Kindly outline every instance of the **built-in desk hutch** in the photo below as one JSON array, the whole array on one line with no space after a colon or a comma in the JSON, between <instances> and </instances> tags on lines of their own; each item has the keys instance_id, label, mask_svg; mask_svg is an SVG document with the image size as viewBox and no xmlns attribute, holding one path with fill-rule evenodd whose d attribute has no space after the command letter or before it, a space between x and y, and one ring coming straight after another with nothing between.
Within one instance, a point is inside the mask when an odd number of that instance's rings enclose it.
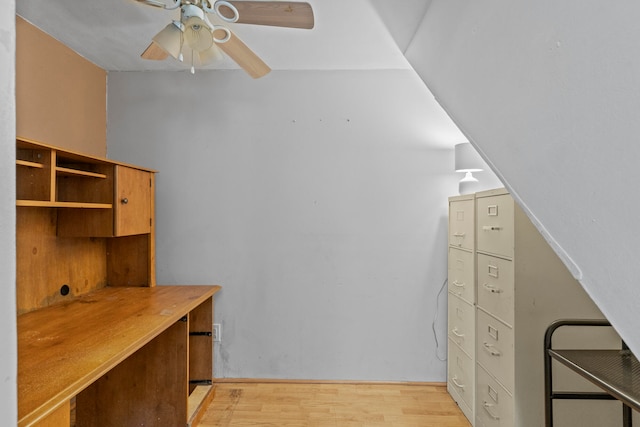
<instances>
[{"instance_id":1,"label":"built-in desk hutch","mask_svg":"<svg viewBox=\"0 0 640 427\"><path fill-rule=\"evenodd\" d=\"M103 427L196 425L202 410L212 397L212 358L213 299L220 286L156 286L154 214L155 171L140 167L82 154L18 137L16 155L17 185L16 193L18 368L18 426L88 426Z\"/></svg>"}]
</instances>

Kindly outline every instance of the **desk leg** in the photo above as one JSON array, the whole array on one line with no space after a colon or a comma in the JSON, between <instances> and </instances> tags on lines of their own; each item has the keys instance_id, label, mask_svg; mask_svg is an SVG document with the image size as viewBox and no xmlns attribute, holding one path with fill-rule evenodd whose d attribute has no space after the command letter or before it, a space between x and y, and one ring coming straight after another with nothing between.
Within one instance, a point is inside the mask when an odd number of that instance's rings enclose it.
<instances>
[{"instance_id":1,"label":"desk leg","mask_svg":"<svg viewBox=\"0 0 640 427\"><path fill-rule=\"evenodd\" d=\"M187 370L188 365L187 352L188 326L187 322L179 321L160 335L126 359L77 396L77 427L121 427L132 426L161 427L186 425L187 415Z\"/></svg>"}]
</instances>

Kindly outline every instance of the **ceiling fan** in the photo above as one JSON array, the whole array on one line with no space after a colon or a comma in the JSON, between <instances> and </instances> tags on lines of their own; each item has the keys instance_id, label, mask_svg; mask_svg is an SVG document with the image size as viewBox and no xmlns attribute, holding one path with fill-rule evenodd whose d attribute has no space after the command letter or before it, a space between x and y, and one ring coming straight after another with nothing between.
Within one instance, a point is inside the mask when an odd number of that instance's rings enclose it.
<instances>
[{"instance_id":1,"label":"ceiling fan","mask_svg":"<svg viewBox=\"0 0 640 427\"><path fill-rule=\"evenodd\" d=\"M314 28L314 17L311 5L305 2L263 1L185 0L170 0L173 4L168 4L161 0L135 0L141 3L168 10L180 9L180 20L174 20L152 38L152 42L141 55L142 59L163 60L170 56L178 60L191 62L191 72L195 73L195 65L206 65L221 57L222 50L253 78L262 77L271 71L268 65L247 46L228 28L226 24L235 23L307 29Z\"/></svg>"}]
</instances>

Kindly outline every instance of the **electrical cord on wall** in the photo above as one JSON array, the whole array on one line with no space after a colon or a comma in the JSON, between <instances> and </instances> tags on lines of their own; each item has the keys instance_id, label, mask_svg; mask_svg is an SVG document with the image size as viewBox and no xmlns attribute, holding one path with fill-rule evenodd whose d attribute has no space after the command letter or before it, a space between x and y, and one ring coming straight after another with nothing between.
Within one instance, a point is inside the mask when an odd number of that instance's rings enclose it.
<instances>
[{"instance_id":1,"label":"electrical cord on wall","mask_svg":"<svg viewBox=\"0 0 640 427\"><path fill-rule=\"evenodd\" d=\"M432 329L434 336L436 347L435 353L438 360L443 361L443 362L447 360L447 357L441 358L438 351L440 346L436 330L436 323L438 319L439 306L439 302L440 296L442 292L445 288L448 282L448 279L445 279L437 295L436 304L436 309L434 318L432 324Z\"/></svg>"}]
</instances>

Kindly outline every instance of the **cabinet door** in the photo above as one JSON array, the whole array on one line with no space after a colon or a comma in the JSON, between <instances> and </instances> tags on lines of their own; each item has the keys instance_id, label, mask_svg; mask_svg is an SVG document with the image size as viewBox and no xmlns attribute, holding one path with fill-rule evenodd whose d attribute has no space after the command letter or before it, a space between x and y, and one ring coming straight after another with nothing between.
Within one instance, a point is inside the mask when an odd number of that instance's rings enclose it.
<instances>
[{"instance_id":1,"label":"cabinet door","mask_svg":"<svg viewBox=\"0 0 640 427\"><path fill-rule=\"evenodd\" d=\"M119 165L116 168L116 199L115 201L114 236L121 236L150 233L151 229L152 180L150 172Z\"/></svg>"}]
</instances>

